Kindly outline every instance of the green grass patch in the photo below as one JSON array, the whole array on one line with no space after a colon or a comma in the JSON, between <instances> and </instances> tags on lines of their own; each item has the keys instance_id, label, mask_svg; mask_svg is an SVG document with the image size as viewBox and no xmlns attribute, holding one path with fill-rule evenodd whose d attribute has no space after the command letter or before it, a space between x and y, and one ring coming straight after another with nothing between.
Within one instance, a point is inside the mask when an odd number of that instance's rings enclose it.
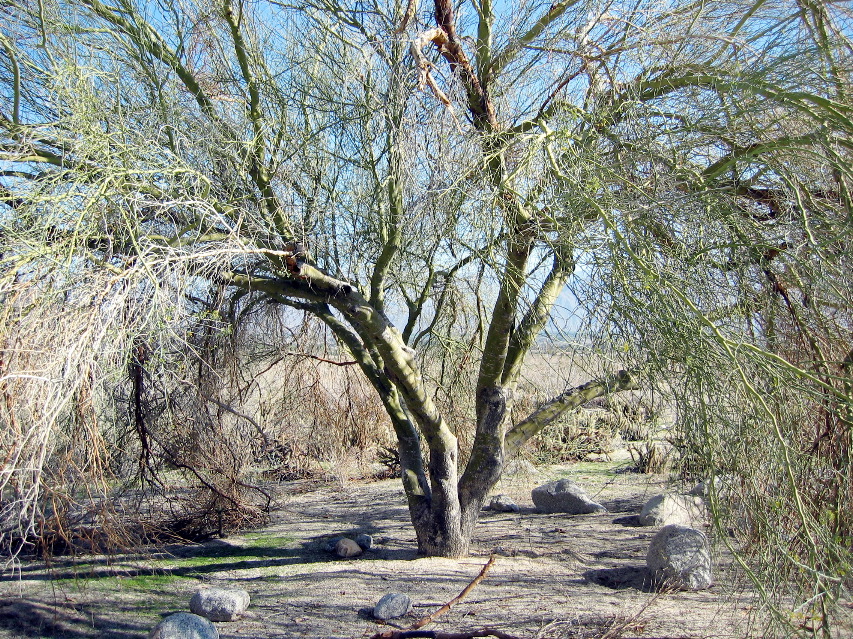
<instances>
[{"instance_id":1,"label":"green grass patch","mask_svg":"<svg viewBox=\"0 0 853 639\"><path fill-rule=\"evenodd\" d=\"M227 545L207 546L198 553L189 557L179 557L158 559L151 563L153 567L187 576L191 576L224 570L236 570L260 567L265 563L273 562L280 559L292 559L297 551L285 548L295 540L289 536L256 534L247 537L244 544L231 546Z\"/></svg>"},{"instance_id":2,"label":"green grass patch","mask_svg":"<svg viewBox=\"0 0 853 639\"><path fill-rule=\"evenodd\" d=\"M95 586L109 588L122 587L136 590L155 589L173 586L176 581L194 579L213 572L259 568L272 565L279 560L292 560L299 557L299 549L287 548L295 542L294 537L277 534L254 533L246 536L245 541L238 545L207 545L198 549L198 553L185 557L162 557L154 559L108 564L100 561L71 562L55 567L50 578L53 582L69 584L76 582L86 588Z\"/></svg>"},{"instance_id":3,"label":"green grass patch","mask_svg":"<svg viewBox=\"0 0 853 639\"><path fill-rule=\"evenodd\" d=\"M258 555L248 555L244 554L236 555L229 554L227 555L203 555L186 558L165 559L157 560L154 564L155 567L165 571L182 571L189 570L191 573L193 568L208 568L222 565L222 570L239 568L245 563L247 568L249 562L262 560L265 557ZM198 571L200 572L211 572L209 571Z\"/></svg>"},{"instance_id":4,"label":"green grass patch","mask_svg":"<svg viewBox=\"0 0 853 639\"><path fill-rule=\"evenodd\" d=\"M255 533L246 536L247 544L249 548L263 548L280 549L294 542L294 537L271 534Z\"/></svg>"},{"instance_id":5,"label":"green grass patch","mask_svg":"<svg viewBox=\"0 0 853 639\"><path fill-rule=\"evenodd\" d=\"M163 589L167 587L172 588L177 583L181 581L190 581L190 578L185 577L164 572L165 573L158 573L123 577L119 576L109 578L104 580L104 585L109 585L107 582L111 581L123 589L137 590L149 592L155 590Z\"/></svg>"}]
</instances>

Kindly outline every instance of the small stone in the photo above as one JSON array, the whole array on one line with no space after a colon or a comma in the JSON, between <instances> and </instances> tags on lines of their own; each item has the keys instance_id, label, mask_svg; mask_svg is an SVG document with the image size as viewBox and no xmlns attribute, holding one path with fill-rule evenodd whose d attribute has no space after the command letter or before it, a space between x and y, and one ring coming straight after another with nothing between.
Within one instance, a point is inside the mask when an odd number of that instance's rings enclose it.
<instances>
[{"instance_id":1,"label":"small stone","mask_svg":"<svg viewBox=\"0 0 853 639\"><path fill-rule=\"evenodd\" d=\"M563 479L549 482L532 490L532 497L535 507L545 513L594 514L599 514L607 512L604 506L591 500L583 489L571 480Z\"/></svg>"},{"instance_id":2,"label":"small stone","mask_svg":"<svg viewBox=\"0 0 853 639\"><path fill-rule=\"evenodd\" d=\"M650 499L644 506L638 518L640 526L660 526L673 525L692 526L701 524L703 520L703 503L701 498L696 496L675 494L661 494Z\"/></svg>"},{"instance_id":3,"label":"small stone","mask_svg":"<svg viewBox=\"0 0 853 639\"><path fill-rule=\"evenodd\" d=\"M371 550L374 546L374 541L371 535L362 533L356 537L355 541L362 550Z\"/></svg>"},{"instance_id":4,"label":"small stone","mask_svg":"<svg viewBox=\"0 0 853 639\"><path fill-rule=\"evenodd\" d=\"M657 581L665 587L672 587L684 590L703 590L713 585L711 562L710 545L704 533L698 530L684 526L668 525L661 529L652 540L647 556L647 567Z\"/></svg>"},{"instance_id":5,"label":"small stone","mask_svg":"<svg viewBox=\"0 0 853 639\"><path fill-rule=\"evenodd\" d=\"M488 506L488 509L494 512L519 512L519 506L515 504L513 500L505 494L493 496Z\"/></svg>"},{"instance_id":6,"label":"small stone","mask_svg":"<svg viewBox=\"0 0 853 639\"><path fill-rule=\"evenodd\" d=\"M209 620L195 614L181 612L170 615L158 624L148 635L148 639L219 639L219 634L217 629Z\"/></svg>"},{"instance_id":7,"label":"small stone","mask_svg":"<svg viewBox=\"0 0 853 639\"><path fill-rule=\"evenodd\" d=\"M215 622L232 621L240 617L246 610L250 602L250 597L247 591L239 589L204 588L197 591L190 600L190 611Z\"/></svg>"},{"instance_id":8,"label":"small stone","mask_svg":"<svg viewBox=\"0 0 853 639\"><path fill-rule=\"evenodd\" d=\"M409 595L401 593L390 593L383 596L375 606L373 612L375 618L381 620L386 620L401 617L407 614L412 608L412 601Z\"/></svg>"},{"instance_id":9,"label":"small stone","mask_svg":"<svg viewBox=\"0 0 853 639\"><path fill-rule=\"evenodd\" d=\"M363 553L362 548L354 540L347 538L343 538L338 541L335 547L335 553L338 557L345 558L354 557Z\"/></svg>"}]
</instances>

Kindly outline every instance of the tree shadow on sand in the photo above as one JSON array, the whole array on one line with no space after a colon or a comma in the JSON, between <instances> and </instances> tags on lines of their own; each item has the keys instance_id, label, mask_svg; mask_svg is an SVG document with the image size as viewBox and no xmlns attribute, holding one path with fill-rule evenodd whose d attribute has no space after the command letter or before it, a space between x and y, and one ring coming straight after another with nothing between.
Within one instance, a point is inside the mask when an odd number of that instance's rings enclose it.
<instances>
[{"instance_id":1,"label":"tree shadow on sand","mask_svg":"<svg viewBox=\"0 0 853 639\"><path fill-rule=\"evenodd\" d=\"M602 586L614 590L622 590L631 588L648 593L656 592L655 582L649 570L643 566L622 566L614 568L588 570L582 575L587 582Z\"/></svg>"}]
</instances>

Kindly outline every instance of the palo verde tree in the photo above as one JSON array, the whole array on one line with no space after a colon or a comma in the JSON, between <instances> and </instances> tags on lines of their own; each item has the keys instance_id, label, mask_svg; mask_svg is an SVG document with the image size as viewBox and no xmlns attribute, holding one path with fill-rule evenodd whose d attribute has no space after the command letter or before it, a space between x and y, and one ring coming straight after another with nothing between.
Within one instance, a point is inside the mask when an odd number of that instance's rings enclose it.
<instances>
[{"instance_id":1,"label":"palo verde tree","mask_svg":"<svg viewBox=\"0 0 853 639\"><path fill-rule=\"evenodd\" d=\"M180 334L193 299L212 289L237 304L287 305L320 319L352 355L381 398L397 437L405 489L421 552L447 556L466 555L481 505L509 459L537 432L567 412L603 394L654 384L677 398L697 472L744 462L735 449L754 436L775 451L760 468L761 477L777 475L775 502L794 513L784 533L803 542L797 561L817 582L811 602L837 597L840 555L814 550L824 543L836 549L850 531L850 318L849 279L851 80L850 14L844 3L799 0L490 2L354 3L318 0L296 2L19 0L3 8L2 202L5 422L11 425L4 485L34 495L39 481L21 472L43 460L47 441L30 433L48 433L98 358L130 351L134 335ZM611 354L612 367L550 399L519 421L511 418L525 357L547 329L558 299L567 299L589 342ZM434 401L427 356L452 340L466 344L479 363L473 402L474 440L461 469L457 437ZM86 317L94 328L56 333L69 317ZM465 290L476 307L459 315ZM820 509L827 495L835 502L832 513ZM746 481L759 495L757 474Z\"/></svg>"}]
</instances>

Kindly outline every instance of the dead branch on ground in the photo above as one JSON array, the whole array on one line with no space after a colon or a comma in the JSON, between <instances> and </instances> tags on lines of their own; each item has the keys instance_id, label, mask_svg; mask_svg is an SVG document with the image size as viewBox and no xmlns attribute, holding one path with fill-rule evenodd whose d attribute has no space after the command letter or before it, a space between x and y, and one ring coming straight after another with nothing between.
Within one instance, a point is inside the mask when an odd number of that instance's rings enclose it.
<instances>
[{"instance_id":1,"label":"dead branch on ground","mask_svg":"<svg viewBox=\"0 0 853 639\"><path fill-rule=\"evenodd\" d=\"M371 639L405 639L421 637L436 639L468 639L476 637L495 637L499 639L519 639L492 629L486 629L465 633L448 633L418 630L431 623L437 618L447 612L454 605L466 597L485 577L496 560L496 556L492 555L476 577L455 597L446 603L436 611L420 619L408 628L400 631L387 631L375 634Z\"/></svg>"},{"instance_id":2,"label":"dead branch on ground","mask_svg":"<svg viewBox=\"0 0 853 639\"><path fill-rule=\"evenodd\" d=\"M370 639L413 639L417 638L436 639L473 639L483 637L493 637L496 639L520 639L520 638L492 629L485 629L467 632L453 633L435 631L413 630L406 630L389 632L376 634Z\"/></svg>"}]
</instances>

